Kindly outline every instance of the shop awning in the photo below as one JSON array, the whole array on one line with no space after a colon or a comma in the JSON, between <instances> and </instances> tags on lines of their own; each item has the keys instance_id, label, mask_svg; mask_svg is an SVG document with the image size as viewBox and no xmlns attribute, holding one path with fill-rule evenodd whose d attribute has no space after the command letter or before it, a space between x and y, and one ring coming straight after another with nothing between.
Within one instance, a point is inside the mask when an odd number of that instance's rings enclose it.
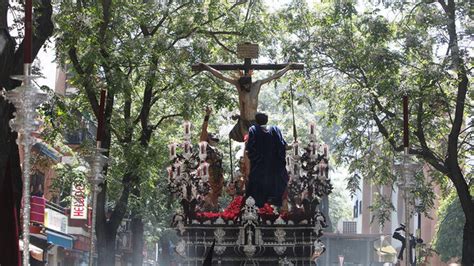
<instances>
[{"instance_id":1,"label":"shop awning","mask_svg":"<svg viewBox=\"0 0 474 266\"><path fill-rule=\"evenodd\" d=\"M37 143L35 143L33 147L39 150L39 152L50 158L55 161L58 162L60 161L60 154L53 148L43 142L39 139L37 139Z\"/></svg>"},{"instance_id":2,"label":"shop awning","mask_svg":"<svg viewBox=\"0 0 474 266\"><path fill-rule=\"evenodd\" d=\"M29 246L30 255L36 260L41 261L43 261L43 250L40 248L30 243ZM19 245L20 251L23 251L23 241L21 240L19 240Z\"/></svg>"},{"instance_id":3,"label":"shop awning","mask_svg":"<svg viewBox=\"0 0 474 266\"><path fill-rule=\"evenodd\" d=\"M397 255L397 251L396 250L393 246L390 245L388 246L381 247L376 249L377 253L381 256L388 255Z\"/></svg>"},{"instance_id":4,"label":"shop awning","mask_svg":"<svg viewBox=\"0 0 474 266\"><path fill-rule=\"evenodd\" d=\"M67 234L61 233L56 231L48 230L47 228L46 232L47 238L48 243L51 243L55 245L60 246L67 249L72 249L73 245L73 240L75 239L71 236Z\"/></svg>"}]
</instances>

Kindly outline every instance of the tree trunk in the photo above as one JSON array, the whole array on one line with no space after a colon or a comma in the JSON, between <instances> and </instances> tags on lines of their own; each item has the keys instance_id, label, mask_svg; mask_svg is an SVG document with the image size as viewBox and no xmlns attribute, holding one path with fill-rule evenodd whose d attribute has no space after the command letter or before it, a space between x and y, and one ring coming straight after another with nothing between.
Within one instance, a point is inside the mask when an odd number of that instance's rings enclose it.
<instances>
[{"instance_id":1,"label":"tree trunk","mask_svg":"<svg viewBox=\"0 0 474 266\"><path fill-rule=\"evenodd\" d=\"M107 214L105 209L106 201L106 197L107 185L106 181L102 187L102 191L98 194L97 199L96 235L97 239L96 243L97 261L97 265L111 265L111 266L115 265L116 243L117 228L112 227L110 224L110 220L107 222Z\"/></svg>"},{"instance_id":2,"label":"tree trunk","mask_svg":"<svg viewBox=\"0 0 474 266\"><path fill-rule=\"evenodd\" d=\"M0 241L0 265L18 265L20 262L19 258L18 235L20 226L19 219L12 219L20 214L21 189L22 187L20 162L18 156L18 147L15 141L18 134L11 131L9 125L9 121L12 117L14 110L13 105L7 102L4 98L0 96L0 193L1 197L0 204L0 217L11 217L11 219L1 219L0 224L0 234L2 237L2 241ZM7 86L3 80L0 80L0 88L12 89L15 86ZM0 56L0 65L8 55L2 53ZM0 70L0 76L9 76L1 68ZM9 56L13 56L13 52Z\"/></svg>"},{"instance_id":3,"label":"tree trunk","mask_svg":"<svg viewBox=\"0 0 474 266\"><path fill-rule=\"evenodd\" d=\"M96 246L96 251L98 255L98 265L111 266L115 265L116 243L117 232L127 209L128 198L129 196L130 186L129 181L130 177L126 175L124 177L122 194L112 213L108 216L105 210L106 200L106 195L107 183L103 185L102 189L97 198L97 211L96 234L97 239ZM111 217L107 222L107 217Z\"/></svg>"},{"instance_id":4,"label":"tree trunk","mask_svg":"<svg viewBox=\"0 0 474 266\"><path fill-rule=\"evenodd\" d=\"M144 225L143 223L141 214L137 211L132 211L131 229L132 233L132 247L133 251L132 258L132 265L135 266L142 266L143 264L143 254L144 242L143 238L144 232Z\"/></svg>"},{"instance_id":5,"label":"tree trunk","mask_svg":"<svg viewBox=\"0 0 474 266\"><path fill-rule=\"evenodd\" d=\"M159 265L169 265L171 264L170 257L170 253L173 251L170 251L170 240L168 236L164 236L166 237L161 237L159 241L160 241L159 244L161 248L161 252L159 254Z\"/></svg>"},{"instance_id":6,"label":"tree trunk","mask_svg":"<svg viewBox=\"0 0 474 266\"><path fill-rule=\"evenodd\" d=\"M456 70L458 75L455 114L452 128L448 138L448 149L446 163L449 172L448 176L454 184L466 219L463 235L462 265L474 265L474 203L471 195L469 186L460 167L458 156L459 143L459 139L464 122L465 113L464 113L469 82L468 72L458 44L458 37L456 27L456 0L438 0L448 18L447 29L449 37L449 43L453 65Z\"/></svg>"},{"instance_id":7,"label":"tree trunk","mask_svg":"<svg viewBox=\"0 0 474 266\"><path fill-rule=\"evenodd\" d=\"M4 180L0 184L0 217L8 217L8 219L0 219L0 234L3 238L0 242L0 265L20 265L20 253L19 246L17 245L19 238L19 230L20 226L19 222L22 190L21 192L22 185L20 164L19 159L18 148L15 142L16 137L16 133L10 133L6 139L10 141L2 145L6 146L5 153L8 159L6 162L1 162L0 172L1 180ZM7 124L5 128L9 128Z\"/></svg>"},{"instance_id":8,"label":"tree trunk","mask_svg":"<svg viewBox=\"0 0 474 266\"><path fill-rule=\"evenodd\" d=\"M102 266L115 265L116 243L117 232L126 213L130 191L130 183L132 178L130 174L125 174L122 181L123 187L121 196L110 215L106 213L105 204L106 206L106 199L107 183L105 182L97 198L97 216L96 231L97 241L96 248L98 255L98 265ZM107 217L111 217L108 220Z\"/></svg>"},{"instance_id":9,"label":"tree trunk","mask_svg":"<svg viewBox=\"0 0 474 266\"><path fill-rule=\"evenodd\" d=\"M116 236L117 230L113 230L113 228L109 227L108 226L103 235L104 237L99 238L98 236L97 241L98 263L97 265L111 266L115 265L116 243Z\"/></svg>"},{"instance_id":10,"label":"tree trunk","mask_svg":"<svg viewBox=\"0 0 474 266\"><path fill-rule=\"evenodd\" d=\"M466 219L466 222L464 227L463 236L462 258L462 265L474 265L474 224L468 222L468 219Z\"/></svg>"},{"instance_id":11,"label":"tree trunk","mask_svg":"<svg viewBox=\"0 0 474 266\"><path fill-rule=\"evenodd\" d=\"M450 171L448 175L453 183L457 193L466 220L463 232L462 264L463 265L474 265L474 202L468 185L456 159L452 159L455 156L446 158L446 163Z\"/></svg>"}]
</instances>

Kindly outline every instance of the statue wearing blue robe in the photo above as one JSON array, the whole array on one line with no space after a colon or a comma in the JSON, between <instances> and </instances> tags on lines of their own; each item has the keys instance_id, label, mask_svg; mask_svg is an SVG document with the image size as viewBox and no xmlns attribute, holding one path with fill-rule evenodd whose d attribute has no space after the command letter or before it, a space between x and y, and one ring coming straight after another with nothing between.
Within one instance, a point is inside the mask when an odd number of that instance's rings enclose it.
<instances>
[{"instance_id":1,"label":"statue wearing blue robe","mask_svg":"<svg viewBox=\"0 0 474 266\"><path fill-rule=\"evenodd\" d=\"M257 206L262 207L266 202L278 206L282 206L282 198L287 186L288 180L288 176L285 165L286 148L286 143L282 136L281 132L276 126L266 126L252 125L249 130L249 136L246 148L250 162L250 171L248 184L246 190L246 195L254 198Z\"/></svg>"}]
</instances>

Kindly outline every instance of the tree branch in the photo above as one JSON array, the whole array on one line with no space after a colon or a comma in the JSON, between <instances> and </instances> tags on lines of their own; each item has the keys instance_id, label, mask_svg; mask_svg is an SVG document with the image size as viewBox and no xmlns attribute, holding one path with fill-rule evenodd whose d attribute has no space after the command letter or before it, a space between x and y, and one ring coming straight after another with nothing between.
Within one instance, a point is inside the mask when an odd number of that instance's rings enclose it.
<instances>
[{"instance_id":1,"label":"tree branch","mask_svg":"<svg viewBox=\"0 0 474 266\"><path fill-rule=\"evenodd\" d=\"M99 106L98 101L95 94L96 94L93 88L93 85L90 78L86 78L86 73L84 69L82 67L80 63L77 55L77 51L75 47L73 47L69 49L68 54L73 66L75 70L80 76L82 82L81 82L84 87L88 100L91 105L92 110L97 118L99 117ZM86 72L90 75L92 73L90 72Z\"/></svg>"},{"instance_id":2,"label":"tree branch","mask_svg":"<svg viewBox=\"0 0 474 266\"><path fill-rule=\"evenodd\" d=\"M212 19L210 19L193 28L187 33L183 35L177 37L165 50L168 50L172 48L179 40L188 38L190 36L197 31L198 31L199 27L202 27L214 21L216 21L223 17L229 12L239 5L243 3L244 2L237 1L236 3L232 5L229 9L222 13L218 16ZM222 34L224 34L223 31Z\"/></svg>"},{"instance_id":3,"label":"tree branch","mask_svg":"<svg viewBox=\"0 0 474 266\"><path fill-rule=\"evenodd\" d=\"M232 31L215 31L203 30L199 30L201 31L197 31L200 33L214 35L233 35L242 36L243 34L242 32Z\"/></svg>"},{"instance_id":4,"label":"tree branch","mask_svg":"<svg viewBox=\"0 0 474 266\"><path fill-rule=\"evenodd\" d=\"M447 13L448 11L448 7L445 1L443 0L438 0L438 1L442 7L445 12Z\"/></svg>"},{"instance_id":5,"label":"tree branch","mask_svg":"<svg viewBox=\"0 0 474 266\"><path fill-rule=\"evenodd\" d=\"M211 34L212 37L217 43L218 44L224 49L229 52L235 55L237 55L237 52L231 49L226 46L219 40L215 34Z\"/></svg>"},{"instance_id":6,"label":"tree branch","mask_svg":"<svg viewBox=\"0 0 474 266\"><path fill-rule=\"evenodd\" d=\"M448 114L451 124L455 123L454 122L452 117L451 110L450 102L446 93L443 89L441 85L437 81L437 86L442 94L443 94L444 98L444 102L445 104L447 109L446 112Z\"/></svg>"},{"instance_id":7,"label":"tree branch","mask_svg":"<svg viewBox=\"0 0 474 266\"><path fill-rule=\"evenodd\" d=\"M443 165L443 159L438 155L430 148L429 147L426 141L423 125L423 115L424 111L423 106L423 99L420 99L418 103L417 114L416 125L417 123L417 130L415 131L415 135L417 138L420 144L422 151L420 154L424 156L424 159L428 161L432 165L438 169L444 168L443 169L443 171L447 171Z\"/></svg>"},{"instance_id":8,"label":"tree branch","mask_svg":"<svg viewBox=\"0 0 474 266\"><path fill-rule=\"evenodd\" d=\"M141 30L145 37L146 36L154 36L154 35L161 26L163 25L167 18L168 18L173 14L177 12L183 8L191 4L193 2L189 1L177 7L177 8L170 12L166 12L163 16L159 21L156 26L155 25L151 31L151 33L148 29L144 24L141 24L140 27Z\"/></svg>"},{"instance_id":9,"label":"tree branch","mask_svg":"<svg viewBox=\"0 0 474 266\"><path fill-rule=\"evenodd\" d=\"M169 16L169 14L167 13L165 13L156 26L155 25L151 31L151 33L148 29L145 24L140 24L140 28L144 36L153 36L157 31L163 24L165 21Z\"/></svg>"},{"instance_id":10,"label":"tree branch","mask_svg":"<svg viewBox=\"0 0 474 266\"><path fill-rule=\"evenodd\" d=\"M394 150L398 152L403 151L403 145L401 145L397 146L397 144L394 138L390 136L389 132L388 131L381 121L378 117L375 111L375 108L371 107L372 118L375 122L377 126L378 130L386 140L387 140Z\"/></svg>"},{"instance_id":11,"label":"tree branch","mask_svg":"<svg viewBox=\"0 0 474 266\"><path fill-rule=\"evenodd\" d=\"M132 140L134 127L131 123L131 110L132 102L131 95L127 90L125 93L124 113L125 127L126 127L125 132L125 136L123 142L126 143L130 143Z\"/></svg>"},{"instance_id":12,"label":"tree branch","mask_svg":"<svg viewBox=\"0 0 474 266\"><path fill-rule=\"evenodd\" d=\"M165 51L170 49L180 40L185 39L192 35L193 33L197 31L198 27L194 27L194 28L189 31L189 32L184 35L183 35L176 37L176 38L171 44L166 47L168 48L165 48Z\"/></svg>"},{"instance_id":13,"label":"tree branch","mask_svg":"<svg viewBox=\"0 0 474 266\"><path fill-rule=\"evenodd\" d=\"M379 109L381 111L385 114L386 114L387 117L392 118L396 117L395 113L392 112L388 110L383 106L378 98L372 92L372 96L374 100L374 102Z\"/></svg>"},{"instance_id":14,"label":"tree branch","mask_svg":"<svg viewBox=\"0 0 474 266\"><path fill-rule=\"evenodd\" d=\"M125 143L125 137L122 136L115 128L111 127L110 130L115 136L120 143Z\"/></svg>"},{"instance_id":15,"label":"tree branch","mask_svg":"<svg viewBox=\"0 0 474 266\"><path fill-rule=\"evenodd\" d=\"M40 7L36 8L34 14L37 15L35 20L36 28L35 26L36 31L33 31L32 42L32 55L34 59L41 48L46 41L53 34L54 26L51 20L52 13L52 9L51 0L41 0L41 4ZM14 63L9 65L14 67L13 73L16 74L22 73L23 69L24 43L24 39L16 51L14 57Z\"/></svg>"},{"instance_id":16,"label":"tree branch","mask_svg":"<svg viewBox=\"0 0 474 266\"><path fill-rule=\"evenodd\" d=\"M458 146L458 149L461 149L462 145L466 144L467 145L470 147L473 147L473 144L468 141L467 141L474 133L474 131L469 131L471 132L468 132L460 142Z\"/></svg>"},{"instance_id":17,"label":"tree branch","mask_svg":"<svg viewBox=\"0 0 474 266\"><path fill-rule=\"evenodd\" d=\"M103 42L106 38L106 33L110 20L110 10L111 0L101 0L102 10L102 23L100 24L99 31L99 36L102 40Z\"/></svg>"},{"instance_id":18,"label":"tree branch","mask_svg":"<svg viewBox=\"0 0 474 266\"><path fill-rule=\"evenodd\" d=\"M161 98L155 94L159 93L156 91L155 91L152 94L152 98L150 106L150 108L154 106L154 104ZM171 84L169 84L167 85L158 91L163 92L167 90L171 87Z\"/></svg>"},{"instance_id":19,"label":"tree branch","mask_svg":"<svg viewBox=\"0 0 474 266\"><path fill-rule=\"evenodd\" d=\"M174 117L183 116L181 113L179 114L173 114L162 116L156 124L152 126L152 130L154 130L158 127L159 127L162 122L167 119Z\"/></svg>"},{"instance_id":20,"label":"tree branch","mask_svg":"<svg viewBox=\"0 0 474 266\"><path fill-rule=\"evenodd\" d=\"M128 173L124 174L122 182L123 186L121 195L117 203L114 208L109 221L107 225L111 227L111 230L116 231L120 225L123 218L124 217L127 210L129 196L130 194L131 184L131 180L134 178L131 173Z\"/></svg>"}]
</instances>

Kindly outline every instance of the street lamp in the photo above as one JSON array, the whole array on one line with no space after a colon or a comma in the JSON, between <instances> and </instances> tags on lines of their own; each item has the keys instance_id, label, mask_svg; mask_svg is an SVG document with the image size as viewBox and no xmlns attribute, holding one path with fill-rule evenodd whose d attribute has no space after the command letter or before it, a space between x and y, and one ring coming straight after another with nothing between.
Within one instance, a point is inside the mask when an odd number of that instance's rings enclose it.
<instances>
[{"instance_id":1,"label":"street lamp","mask_svg":"<svg viewBox=\"0 0 474 266\"><path fill-rule=\"evenodd\" d=\"M103 183L105 178L102 173L103 168L107 162L108 158L102 153L108 150L99 147L93 148L93 154L85 159L88 161L90 167L89 178L89 182L91 183L92 197L92 217L91 222L90 241L90 245L89 266L93 266L93 256L95 249L95 244L94 240L95 234L96 214L97 202L97 195L102 189L98 186Z\"/></svg>"},{"instance_id":2,"label":"street lamp","mask_svg":"<svg viewBox=\"0 0 474 266\"><path fill-rule=\"evenodd\" d=\"M416 241L422 240L421 239L421 211L423 207L423 205L422 201L420 197L416 197L415 200L415 209L417 213L417 224L416 237ZM420 249L418 244L416 250L417 259L418 258L420 257Z\"/></svg>"},{"instance_id":3,"label":"street lamp","mask_svg":"<svg viewBox=\"0 0 474 266\"><path fill-rule=\"evenodd\" d=\"M402 163L394 166L401 172L400 179L399 177L397 181L397 185L403 194L402 196L404 201L405 211L405 247L406 252L405 261L405 265L408 266L410 265L410 258L409 254L410 246L410 209L412 198L411 192L415 187L415 182L414 175L420 165L413 161L409 153L409 114L408 95L403 95L403 142L404 150L403 159Z\"/></svg>"},{"instance_id":4,"label":"street lamp","mask_svg":"<svg viewBox=\"0 0 474 266\"><path fill-rule=\"evenodd\" d=\"M419 169L419 164L413 161L411 157L408 153L408 149L405 149L403 156L403 160L401 164L396 164L395 166L401 174L397 181L397 185L402 193L402 197L404 201L405 211L405 248L405 261L405 265L410 265L410 252L409 254L410 246L410 239L411 225L410 221L411 211L411 207L413 199L412 191L415 187L414 173Z\"/></svg>"},{"instance_id":5,"label":"street lamp","mask_svg":"<svg viewBox=\"0 0 474 266\"><path fill-rule=\"evenodd\" d=\"M416 197L415 200L415 210L417 213L417 230L416 234L417 238L421 238L421 212L423 205L422 201L420 197Z\"/></svg>"}]
</instances>

